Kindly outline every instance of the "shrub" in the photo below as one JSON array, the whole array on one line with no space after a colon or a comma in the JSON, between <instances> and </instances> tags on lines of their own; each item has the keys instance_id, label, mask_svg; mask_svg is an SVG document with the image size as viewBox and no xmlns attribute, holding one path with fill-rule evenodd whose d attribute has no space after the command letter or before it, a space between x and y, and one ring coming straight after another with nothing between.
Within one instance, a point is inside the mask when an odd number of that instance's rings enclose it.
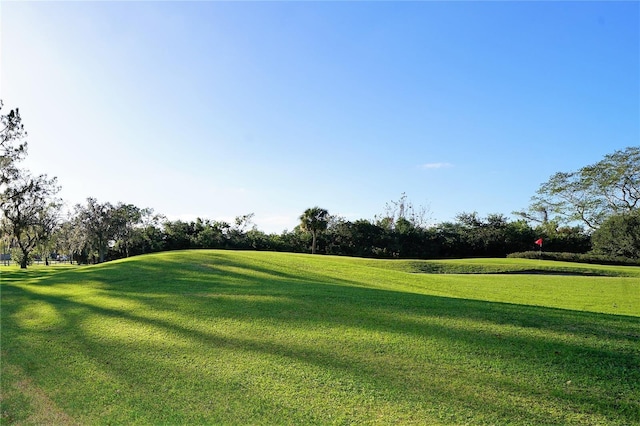
<instances>
[{"instance_id":1,"label":"shrub","mask_svg":"<svg viewBox=\"0 0 640 426\"><path fill-rule=\"evenodd\" d=\"M613 256L621 256L631 258L640 259L640 209L634 211L609 217L592 236L593 248L595 253Z\"/></svg>"}]
</instances>

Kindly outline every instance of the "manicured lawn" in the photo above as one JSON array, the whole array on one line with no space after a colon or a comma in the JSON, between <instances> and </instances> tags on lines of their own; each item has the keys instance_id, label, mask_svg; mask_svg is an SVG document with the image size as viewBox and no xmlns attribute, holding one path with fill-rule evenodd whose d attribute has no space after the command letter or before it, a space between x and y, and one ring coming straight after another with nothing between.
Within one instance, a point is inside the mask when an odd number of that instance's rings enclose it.
<instances>
[{"instance_id":1,"label":"manicured lawn","mask_svg":"<svg viewBox=\"0 0 640 426\"><path fill-rule=\"evenodd\" d=\"M640 268L605 267L520 259L445 261L385 261L263 252L187 251L144 256L90 267L63 268L1 269L2 424L549 424L640 424ZM543 275L540 271L598 275ZM486 272L491 274L457 274L452 272ZM435 270L448 274L420 273Z\"/></svg>"}]
</instances>

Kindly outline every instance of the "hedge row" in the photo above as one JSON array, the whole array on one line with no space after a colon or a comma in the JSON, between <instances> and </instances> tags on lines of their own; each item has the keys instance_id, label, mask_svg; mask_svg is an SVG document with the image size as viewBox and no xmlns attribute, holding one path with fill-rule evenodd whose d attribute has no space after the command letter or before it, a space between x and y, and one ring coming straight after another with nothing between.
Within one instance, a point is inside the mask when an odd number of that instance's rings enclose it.
<instances>
[{"instance_id":1,"label":"hedge row","mask_svg":"<svg viewBox=\"0 0 640 426\"><path fill-rule=\"evenodd\" d=\"M640 266L640 260L631 258L610 256L591 253L582 253L554 252L527 251L523 252L511 253L506 257L513 258L539 259L572 262L609 265L632 266Z\"/></svg>"}]
</instances>

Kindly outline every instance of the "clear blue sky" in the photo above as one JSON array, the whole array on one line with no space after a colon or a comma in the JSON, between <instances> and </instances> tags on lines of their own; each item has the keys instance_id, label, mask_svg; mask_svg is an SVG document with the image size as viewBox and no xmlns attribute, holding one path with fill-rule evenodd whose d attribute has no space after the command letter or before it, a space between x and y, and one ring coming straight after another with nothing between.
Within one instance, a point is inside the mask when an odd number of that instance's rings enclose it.
<instances>
[{"instance_id":1,"label":"clear blue sky","mask_svg":"<svg viewBox=\"0 0 640 426\"><path fill-rule=\"evenodd\" d=\"M0 95L7 110L18 106L29 134L30 153L26 166L35 172L58 176L62 196L71 206L92 196L103 202L124 202L152 208L172 219L227 219L253 211L258 228L271 233L293 228L304 209L318 205L349 219L370 219L384 211L385 203L405 192L414 205L429 205L434 222L452 220L459 212L509 213L526 207L539 185L556 171L571 171L601 159L605 154L640 143L640 2L15 2L1 2L1 56Z\"/></svg>"}]
</instances>

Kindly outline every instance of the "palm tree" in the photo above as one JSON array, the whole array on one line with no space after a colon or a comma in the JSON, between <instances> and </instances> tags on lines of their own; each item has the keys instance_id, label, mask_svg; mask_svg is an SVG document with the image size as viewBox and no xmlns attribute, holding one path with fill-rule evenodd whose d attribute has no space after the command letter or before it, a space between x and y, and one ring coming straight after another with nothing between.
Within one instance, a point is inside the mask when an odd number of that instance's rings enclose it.
<instances>
[{"instance_id":1,"label":"palm tree","mask_svg":"<svg viewBox=\"0 0 640 426\"><path fill-rule=\"evenodd\" d=\"M316 206L312 208L306 209L304 213L300 217L300 227L303 231L310 232L312 236L312 254L316 254L317 233L327 229L329 214L327 210Z\"/></svg>"}]
</instances>

